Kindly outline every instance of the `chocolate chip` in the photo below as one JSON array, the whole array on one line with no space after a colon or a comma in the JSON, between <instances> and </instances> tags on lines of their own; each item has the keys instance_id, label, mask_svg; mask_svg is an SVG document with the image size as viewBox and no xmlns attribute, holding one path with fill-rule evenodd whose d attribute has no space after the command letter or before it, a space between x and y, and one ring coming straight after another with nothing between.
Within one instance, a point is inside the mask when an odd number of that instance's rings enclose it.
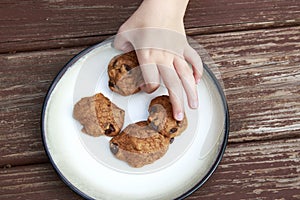
<instances>
[{"instance_id":1,"label":"chocolate chip","mask_svg":"<svg viewBox=\"0 0 300 200\"><path fill-rule=\"evenodd\" d=\"M117 153L119 149L118 144L112 143L110 145L110 149L113 154L117 154Z\"/></svg>"},{"instance_id":2,"label":"chocolate chip","mask_svg":"<svg viewBox=\"0 0 300 200\"><path fill-rule=\"evenodd\" d=\"M174 142L175 138L170 138L170 144L172 144Z\"/></svg>"},{"instance_id":3,"label":"chocolate chip","mask_svg":"<svg viewBox=\"0 0 300 200\"><path fill-rule=\"evenodd\" d=\"M110 80L109 83L109 87L114 87L115 86L114 83L113 84Z\"/></svg>"},{"instance_id":4,"label":"chocolate chip","mask_svg":"<svg viewBox=\"0 0 300 200\"><path fill-rule=\"evenodd\" d=\"M108 129L105 130L105 134L108 135L115 131L115 129L113 125L111 124L110 123Z\"/></svg>"},{"instance_id":5,"label":"chocolate chip","mask_svg":"<svg viewBox=\"0 0 300 200\"><path fill-rule=\"evenodd\" d=\"M125 67L126 71L130 71L131 69L129 65L125 64L122 65Z\"/></svg>"},{"instance_id":6,"label":"chocolate chip","mask_svg":"<svg viewBox=\"0 0 300 200\"><path fill-rule=\"evenodd\" d=\"M118 85L117 86L117 82L116 85L114 87L115 89L120 90L122 91Z\"/></svg>"},{"instance_id":7,"label":"chocolate chip","mask_svg":"<svg viewBox=\"0 0 300 200\"><path fill-rule=\"evenodd\" d=\"M176 132L178 129L176 128L172 128L169 132L172 134Z\"/></svg>"},{"instance_id":8,"label":"chocolate chip","mask_svg":"<svg viewBox=\"0 0 300 200\"><path fill-rule=\"evenodd\" d=\"M182 127L183 122L181 121L176 121L177 126Z\"/></svg>"},{"instance_id":9,"label":"chocolate chip","mask_svg":"<svg viewBox=\"0 0 300 200\"><path fill-rule=\"evenodd\" d=\"M154 122L150 122L149 126L153 129L157 131L158 130L158 126L155 125Z\"/></svg>"},{"instance_id":10,"label":"chocolate chip","mask_svg":"<svg viewBox=\"0 0 300 200\"><path fill-rule=\"evenodd\" d=\"M113 61L113 67L116 68L117 66L118 59L115 59L114 63Z\"/></svg>"},{"instance_id":11,"label":"chocolate chip","mask_svg":"<svg viewBox=\"0 0 300 200\"><path fill-rule=\"evenodd\" d=\"M106 135L108 135L112 133L113 132L109 129L106 129L105 132Z\"/></svg>"},{"instance_id":12,"label":"chocolate chip","mask_svg":"<svg viewBox=\"0 0 300 200\"><path fill-rule=\"evenodd\" d=\"M157 107L155 106L151 106L149 110L150 113L157 112Z\"/></svg>"}]
</instances>

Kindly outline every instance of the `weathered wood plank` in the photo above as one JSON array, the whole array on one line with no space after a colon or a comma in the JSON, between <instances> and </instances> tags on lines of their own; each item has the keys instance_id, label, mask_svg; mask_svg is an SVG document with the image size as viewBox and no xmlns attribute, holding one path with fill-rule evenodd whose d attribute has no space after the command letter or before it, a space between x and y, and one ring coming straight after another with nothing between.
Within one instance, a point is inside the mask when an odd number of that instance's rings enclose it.
<instances>
[{"instance_id":1,"label":"weathered wood plank","mask_svg":"<svg viewBox=\"0 0 300 200\"><path fill-rule=\"evenodd\" d=\"M300 145L299 146L300 139L281 140L264 142L258 142L234 144L229 145L222 161L216 172L206 184L191 197L189 199L257 199L296 199L300 197Z\"/></svg>"},{"instance_id":2,"label":"weathered wood plank","mask_svg":"<svg viewBox=\"0 0 300 200\"><path fill-rule=\"evenodd\" d=\"M220 165L214 174L205 185L188 198L189 200L196 199L253 199L257 198L262 199L292 199L299 198L300 182L300 145L299 147L300 138L296 139L282 140L273 141L232 144L228 146L223 159ZM45 199L82 199L61 182L49 164L42 164L40 165L32 165L9 168L0 170L0 199L4 200L9 199L35 199L38 197Z\"/></svg>"},{"instance_id":3,"label":"weathered wood plank","mask_svg":"<svg viewBox=\"0 0 300 200\"><path fill-rule=\"evenodd\" d=\"M0 56L0 143L0 165L12 165L27 164L47 161L47 157L45 156L42 144L40 126L41 109L47 90L53 79L65 63L82 49L67 49L53 51L24 53Z\"/></svg>"},{"instance_id":4,"label":"weathered wood plank","mask_svg":"<svg viewBox=\"0 0 300 200\"><path fill-rule=\"evenodd\" d=\"M300 54L299 50L300 36L296 34L300 27L295 27L288 29L263 30L234 33L226 33L195 37L211 54L221 72L223 79L231 116L231 130L229 142L237 142L299 137L300 130L299 79ZM46 160L42 147L39 124L42 102L50 83L62 66L75 54L82 49L63 49L58 50L0 55L0 114L1 118L0 125L0 165L12 164L11 165L31 163Z\"/></svg>"},{"instance_id":5,"label":"weathered wood plank","mask_svg":"<svg viewBox=\"0 0 300 200\"><path fill-rule=\"evenodd\" d=\"M78 200L83 199L65 185L58 177L50 164L42 164L40 165L33 165L10 168L1 169L0 172L0 197L2 200L15 199L55 199L59 200L68 199Z\"/></svg>"},{"instance_id":6,"label":"weathered wood plank","mask_svg":"<svg viewBox=\"0 0 300 200\"><path fill-rule=\"evenodd\" d=\"M250 140L257 140L287 137L299 137L300 129L300 51L300 27L272 30L260 30L248 32L230 33L195 37L211 54L217 66L221 73L230 110L231 122L231 129L230 142L240 142Z\"/></svg>"},{"instance_id":7,"label":"weathered wood plank","mask_svg":"<svg viewBox=\"0 0 300 200\"><path fill-rule=\"evenodd\" d=\"M0 53L7 52L36 50L65 47L70 47L94 44L102 40L108 35L115 34L119 27L137 8L142 0L109 0L95 1L91 0L87 1L34 1L26 0L19 2L5 0L0 2L0 11L1 15L0 20ZM280 0L248 1L225 0L213 1L191 0L186 13L185 22L188 34L190 35L253 29L268 27L293 26L300 24L300 2L296 0Z\"/></svg>"},{"instance_id":8,"label":"weathered wood plank","mask_svg":"<svg viewBox=\"0 0 300 200\"><path fill-rule=\"evenodd\" d=\"M186 13L186 20L187 32L192 35L199 34L204 34L220 32L229 32L245 30L250 30L264 28L299 25L300 20L299 7L299 3L295 0L286 1L276 0L258 1L244 0L240 1L232 0L206 1L201 0L197 1L191 0Z\"/></svg>"}]
</instances>

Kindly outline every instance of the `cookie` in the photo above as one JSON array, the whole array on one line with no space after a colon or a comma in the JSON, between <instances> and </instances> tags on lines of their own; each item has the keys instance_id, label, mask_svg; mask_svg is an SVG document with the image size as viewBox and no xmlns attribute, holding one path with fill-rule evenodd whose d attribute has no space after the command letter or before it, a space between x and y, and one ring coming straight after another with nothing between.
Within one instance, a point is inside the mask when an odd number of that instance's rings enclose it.
<instances>
[{"instance_id":1,"label":"cookie","mask_svg":"<svg viewBox=\"0 0 300 200\"><path fill-rule=\"evenodd\" d=\"M114 104L106 97L103 94L99 93L93 96L89 97L85 97L83 98L75 104L73 112L73 117L77 120L83 125L82 132L92 136L98 136L102 135L113 136L117 135L120 131L123 125L125 112Z\"/></svg>"},{"instance_id":2,"label":"cookie","mask_svg":"<svg viewBox=\"0 0 300 200\"><path fill-rule=\"evenodd\" d=\"M168 96L165 95L154 98L152 101L151 100L148 111L149 113L148 120L149 126L150 126L155 130L159 132L165 136L171 138L173 138L179 135L186 129L188 124L186 116L185 115L183 121L178 121L173 118L172 104L171 103Z\"/></svg>"},{"instance_id":3,"label":"cookie","mask_svg":"<svg viewBox=\"0 0 300 200\"><path fill-rule=\"evenodd\" d=\"M116 56L111 60L108 66L108 72L109 80L108 85L111 90L115 92L124 96L128 96L129 95L134 94L140 91L140 86L143 82L142 73L140 69L137 57L135 51L132 51L127 53Z\"/></svg>"},{"instance_id":4,"label":"cookie","mask_svg":"<svg viewBox=\"0 0 300 200\"><path fill-rule=\"evenodd\" d=\"M162 157L167 151L170 143L170 139L166 137L149 127L147 121L141 121L134 124L129 125L118 135L114 137L110 140L110 150L117 158L126 162L131 166L136 168L141 167L145 165L150 164Z\"/></svg>"}]
</instances>

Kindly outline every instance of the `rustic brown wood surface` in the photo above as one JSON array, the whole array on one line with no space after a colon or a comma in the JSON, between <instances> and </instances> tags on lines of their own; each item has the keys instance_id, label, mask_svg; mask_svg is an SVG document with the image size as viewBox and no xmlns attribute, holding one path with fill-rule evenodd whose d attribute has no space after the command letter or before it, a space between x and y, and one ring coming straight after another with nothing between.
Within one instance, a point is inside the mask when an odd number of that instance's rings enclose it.
<instances>
[{"instance_id":1,"label":"rustic brown wood surface","mask_svg":"<svg viewBox=\"0 0 300 200\"><path fill-rule=\"evenodd\" d=\"M120 25L132 14L142 0L130 0L72 1L49 0L41 1L25 0L21 1L2 0L0 3L0 11L1 15L0 22L0 52L8 52L36 50L65 47L71 47L83 45L90 45L98 42L110 35L115 33ZM266 0L262 1L240 0L220 0L216 1L198 0L192 0L189 5L185 20L186 29L189 35L206 34L220 32L224 32L262 28L287 27L300 25L300 1L296 0Z\"/></svg>"},{"instance_id":2,"label":"rustic brown wood surface","mask_svg":"<svg viewBox=\"0 0 300 200\"><path fill-rule=\"evenodd\" d=\"M229 0L212 1L200 0L191 0L185 18L187 33L203 46L215 62L215 66L219 69L228 103L231 120L229 142L222 162L208 182L187 199L300 199L300 0L267 0L263 1ZM82 199L62 182L52 168L43 148L40 130L40 117L43 100L53 79L66 62L83 49L116 33L118 28L134 11L141 1L137 0L107 1L60 1L56 0L42 1L25 0L16 2L5 0L0 2L0 151L0 199Z\"/></svg>"}]
</instances>

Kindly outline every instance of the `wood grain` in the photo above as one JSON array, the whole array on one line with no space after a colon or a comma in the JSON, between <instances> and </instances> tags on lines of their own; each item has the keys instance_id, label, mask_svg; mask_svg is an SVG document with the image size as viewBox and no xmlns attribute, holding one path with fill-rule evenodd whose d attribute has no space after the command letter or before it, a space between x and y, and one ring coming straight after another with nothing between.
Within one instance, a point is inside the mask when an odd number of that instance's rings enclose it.
<instances>
[{"instance_id":1,"label":"wood grain","mask_svg":"<svg viewBox=\"0 0 300 200\"><path fill-rule=\"evenodd\" d=\"M20 54L2 55L0 57L0 134L0 165L13 165L30 164L38 162L43 162L47 161L47 157L45 156L42 144L40 126L40 122L42 106L46 93L53 79L59 71L69 59L83 49L73 49L59 50L43 52L19 53Z\"/></svg>"},{"instance_id":2,"label":"wood grain","mask_svg":"<svg viewBox=\"0 0 300 200\"><path fill-rule=\"evenodd\" d=\"M300 138L296 139L292 139L263 142L259 142L232 144L229 145L226 151L223 159L216 172L203 187L188 199L228 199L299 199L300 181L300 144L299 146Z\"/></svg>"},{"instance_id":3,"label":"wood grain","mask_svg":"<svg viewBox=\"0 0 300 200\"><path fill-rule=\"evenodd\" d=\"M208 51L214 60L216 65L221 73L229 106L231 121L229 143L299 137L300 129L300 106L299 102L300 96L299 78L300 74L300 53L299 49L300 37L297 33L300 27L294 27L287 29L281 29L263 30L218 34L195 37ZM46 157L43 151L40 133L40 116L43 99L52 80L65 63L83 48L67 49L11 54L0 55L0 114L1 118L0 125L0 165L19 165L46 161Z\"/></svg>"},{"instance_id":4,"label":"wood grain","mask_svg":"<svg viewBox=\"0 0 300 200\"><path fill-rule=\"evenodd\" d=\"M201 36L197 36L194 38L210 52L215 64L221 75L221 80L224 84L226 96L229 104L231 120L231 129L230 142L239 142L248 141L289 137L299 137L300 129L300 63L300 27L282 28L274 30L261 30L240 32Z\"/></svg>"},{"instance_id":5,"label":"wood grain","mask_svg":"<svg viewBox=\"0 0 300 200\"><path fill-rule=\"evenodd\" d=\"M228 146L223 159L217 170L207 183L188 198L189 200L196 199L253 199L257 198L262 199L292 199L299 198L300 182L300 145L299 147L300 138L296 139L292 139L262 142L258 142L234 144ZM74 193L65 185L59 179L50 164L46 164L33 165L2 169L0 171L0 199L4 200L13 199L35 199L39 197L45 199L83 199Z\"/></svg>"},{"instance_id":6,"label":"wood grain","mask_svg":"<svg viewBox=\"0 0 300 200\"><path fill-rule=\"evenodd\" d=\"M221 0L215 1L191 0L184 19L187 34L191 36L207 50L213 61L204 53L202 58L208 63L223 85L228 102L231 121L229 143L222 161L217 170L205 185L186 199L300 199L300 55L300 0L267 0L261 1L239 0ZM40 1L24 0L20 1L2 0L0 4L0 200L21 199L66 199L77 200L82 199L62 182L52 168L44 151L40 131L40 118L43 100L53 79L68 60L85 48L99 42L116 33L119 27L136 9L142 0L89 0L83 1L67 0L46 0Z\"/></svg>"},{"instance_id":7,"label":"wood grain","mask_svg":"<svg viewBox=\"0 0 300 200\"><path fill-rule=\"evenodd\" d=\"M37 1L25 0L21 2L17 1L2 0L0 3L0 53L20 51L27 51L67 47L72 47L84 45L92 45L117 32L119 27L137 8L142 0L115 0L111 1L105 0L98 1L94 0L82 1L57 1L53 0ZM188 34L192 35L245 30L261 28L288 27L300 24L300 2L296 0L275 0L253 1L247 0L243 1L229 0L210 1L196 0L191 0L186 13L185 24Z\"/></svg>"},{"instance_id":8,"label":"wood grain","mask_svg":"<svg viewBox=\"0 0 300 200\"><path fill-rule=\"evenodd\" d=\"M68 199L77 200L83 199L74 192L65 184L61 181L50 164L38 164L36 165L28 166L24 166L9 168L1 169L0 172L0 197L2 200L17 199L53 199Z\"/></svg>"}]
</instances>

